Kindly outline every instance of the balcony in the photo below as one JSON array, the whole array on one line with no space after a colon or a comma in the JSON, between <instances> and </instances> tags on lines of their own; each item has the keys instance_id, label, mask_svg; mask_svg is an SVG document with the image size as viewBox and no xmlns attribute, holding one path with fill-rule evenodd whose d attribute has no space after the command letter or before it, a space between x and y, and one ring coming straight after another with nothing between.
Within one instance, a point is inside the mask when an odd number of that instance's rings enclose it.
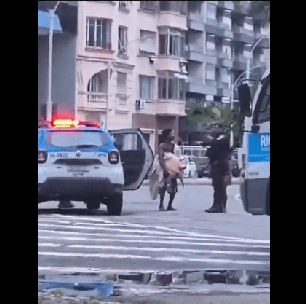
<instances>
[{"instance_id":1,"label":"balcony","mask_svg":"<svg viewBox=\"0 0 306 304\"><path fill-rule=\"evenodd\" d=\"M217 81L217 95L221 96L225 96L230 97L231 95L231 91L229 87L229 83L228 83L221 81Z\"/></svg>"},{"instance_id":2,"label":"balcony","mask_svg":"<svg viewBox=\"0 0 306 304\"><path fill-rule=\"evenodd\" d=\"M179 56L171 55L159 55L158 54L157 59L155 64L156 70L163 70L179 72L180 70L180 58Z\"/></svg>"},{"instance_id":3,"label":"balcony","mask_svg":"<svg viewBox=\"0 0 306 304\"><path fill-rule=\"evenodd\" d=\"M93 92L94 93L88 92L79 92L79 96L78 109L82 110L101 111L106 111L107 105L107 93Z\"/></svg>"},{"instance_id":4,"label":"balcony","mask_svg":"<svg viewBox=\"0 0 306 304\"><path fill-rule=\"evenodd\" d=\"M218 60L217 65L221 67L223 67L232 68L233 66L233 61L229 59L220 57L218 57Z\"/></svg>"},{"instance_id":5,"label":"balcony","mask_svg":"<svg viewBox=\"0 0 306 304\"><path fill-rule=\"evenodd\" d=\"M217 91L217 90L216 86L213 85L217 83L214 81L210 82L210 80L206 80L206 84L204 86L204 79L200 78L193 77L189 77L189 80L187 86L187 92L192 93L204 94L211 95L216 95Z\"/></svg>"},{"instance_id":6,"label":"balcony","mask_svg":"<svg viewBox=\"0 0 306 304\"><path fill-rule=\"evenodd\" d=\"M249 44L253 44L254 42L254 36L253 31L245 29L244 27L239 27L241 26L234 25L232 28L234 35L233 40L236 41L240 41Z\"/></svg>"},{"instance_id":7,"label":"balcony","mask_svg":"<svg viewBox=\"0 0 306 304\"><path fill-rule=\"evenodd\" d=\"M202 47L195 44L191 44L189 45L188 46L187 59L192 61L203 62L204 62L204 56L203 51L204 51Z\"/></svg>"},{"instance_id":8,"label":"balcony","mask_svg":"<svg viewBox=\"0 0 306 304\"><path fill-rule=\"evenodd\" d=\"M231 10L235 9L234 8L234 3L231 1L218 1L218 6L224 9Z\"/></svg>"},{"instance_id":9,"label":"balcony","mask_svg":"<svg viewBox=\"0 0 306 304\"><path fill-rule=\"evenodd\" d=\"M187 30L187 16L179 13L174 12L160 11L158 15L157 23L157 27L170 27L177 28L181 30Z\"/></svg>"},{"instance_id":10,"label":"balcony","mask_svg":"<svg viewBox=\"0 0 306 304\"><path fill-rule=\"evenodd\" d=\"M198 18L194 18L194 19L190 17L187 20L187 26L189 30L192 30L202 32L204 31L204 24L203 20L199 20Z\"/></svg>"},{"instance_id":11,"label":"balcony","mask_svg":"<svg viewBox=\"0 0 306 304\"><path fill-rule=\"evenodd\" d=\"M233 68L239 70L246 70L247 66L247 60L244 56L240 55L236 55L233 59Z\"/></svg>"},{"instance_id":12,"label":"balcony","mask_svg":"<svg viewBox=\"0 0 306 304\"><path fill-rule=\"evenodd\" d=\"M186 109L186 101L180 100L171 100L161 99L157 99L156 102L156 113L157 115L161 115L186 116L185 107Z\"/></svg>"},{"instance_id":13,"label":"balcony","mask_svg":"<svg viewBox=\"0 0 306 304\"><path fill-rule=\"evenodd\" d=\"M204 24L204 30L209 34L215 35L218 36L219 34L218 22L216 20L208 19L207 20Z\"/></svg>"},{"instance_id":14,"label":"balcony","mask_svg":"<svg viewBox=\"0 0 306 304\"><path fill-rule=\"evenodd\" d=\"M190 12L189 11L188 18L188 19L194 21L198 22L202 22L202 23L204 22L204 18L200 13Z\"/></svg>"}]
</instances>

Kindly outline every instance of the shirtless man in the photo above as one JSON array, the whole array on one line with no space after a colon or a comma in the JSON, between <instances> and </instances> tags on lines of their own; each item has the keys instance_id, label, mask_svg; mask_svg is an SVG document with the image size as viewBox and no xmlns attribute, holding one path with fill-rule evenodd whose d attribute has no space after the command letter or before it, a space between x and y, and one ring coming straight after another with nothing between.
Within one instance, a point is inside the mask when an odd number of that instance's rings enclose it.
<instances>
[{"instance_id":1,"label":"shirtless man","mask_svg":"<svg viewBox=\"0 0 306 304\"><path fill-rule=\"evenodd\" d=\"M159 190L160 198L160 203L159 208L160 212L165 210L163 203L164 201L164 197L167 190L170 195L170 198L169 203L167 209L172 211L177 210L171 206L175 197L175 195L178 190L178 186L177 179L175 178L171 178L170 183L171 184L167 186L167 179L170 174L168 172L165 165L164 154L166 152L174 153L175 144L171 142L173 141L175 137L171 129L165 129L162 133L163 139L164 137L164 142L159 145L159 161L164 173L164 181L163 186L161 186Z\"/></svg>"}]
</instances>

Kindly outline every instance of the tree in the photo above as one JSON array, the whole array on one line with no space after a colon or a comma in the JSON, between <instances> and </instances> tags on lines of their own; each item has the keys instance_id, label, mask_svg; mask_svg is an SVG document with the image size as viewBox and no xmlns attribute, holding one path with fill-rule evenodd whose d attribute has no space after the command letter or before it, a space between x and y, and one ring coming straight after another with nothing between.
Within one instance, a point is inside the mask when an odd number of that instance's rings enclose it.
<instances>
[{"instance_id":1,"label":"tree","mask_svg":"<svg viewBox=\"0 0 306 304\"><path fill-rule=\"evenodd\" d=\"M240 114L239 107L235 103L233 111L228 107L204 107L200 105L194 105L189 108L186 112L189 121L197 124L200 123L209 125L215 123L220 123L223 125L225 133L230 137L231 129L231 124L233 124L234 140L234 146L241 142L242 138L242 132L244 117Z\"/></svg>"},{"instance_id":2,"label":"tree","mask_svg":"<svg viewBox=\"0 0 306 304\"><path fill-rule=\"evenodd\" d=\"M217 112L213 110L213 107L204 107L200 105L194 104L196 105L192 105L186 112L188 119L192 122L200 123L204 123L208 124L213 123L217 120L218 120L218 113L215 113Z\"/></svg>"}]
</instances>

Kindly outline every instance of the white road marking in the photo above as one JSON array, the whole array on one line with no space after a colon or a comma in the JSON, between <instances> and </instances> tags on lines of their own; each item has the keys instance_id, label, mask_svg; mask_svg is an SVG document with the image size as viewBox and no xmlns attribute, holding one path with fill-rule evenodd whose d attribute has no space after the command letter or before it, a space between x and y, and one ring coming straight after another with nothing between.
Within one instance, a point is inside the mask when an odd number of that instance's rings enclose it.
<instances>
[{"instance_id":1,"label":"white road marking","mask_svg":"<svg viewBox=\"0 0 306 304\"><path fill-rule=\"evenodd\" d=\"M132 234L139 233L160 236L169 236L169 233L149 230L125 229L112 228L104 227L100 225L97 225L100 227L84 226L66 226L54 224L38 224L38 227L48 227L61 228L65 227L66 229L77 230L81 229L84 230L105 230L113 232L115 231L119 232L130 233L134 233ZM190 233L186 234L189 236L193 236L202 239L221 239L225 241L231 241L249 243L264 243L269 244L271 240L259 240L249 239L237 238L221 236L217 236L204 234L194 233ZM179 233L180 232L175 232L175 234L180 235L184 234L183 232Z\"/></svg>"},{"instance_id":2,"label":"white road marking","mask_svg":"<svg viewBox=\"0 0 306 304\"><path fill-rule=\"evenodd\" d=\"M247 238L243 238L224 236L215 235L203 234L194 232L182 231L177 229L160 226L153 226L149 225L135 224L123 222L115 222L107 220L103 220L95 218L81 217L77 217L77 223L78 225L80 220L85 220L85 223L88 223L88 225L93 226L93 224L89 224L88 222L98 222L102 223L97 225L103 225L107 224L107 226L115 226L134 227L148 229L156 229L177 233L181 234L179 235L185 234L191 236L200 237L205 236L203 237L219 238L233 240L248 240L252 243L253 239ZM70 219L69 218L76 220L76 216L62 215L53 215L50 217ZM257 242L270 243L270 240L256 240Z\"/></svg>"},{"instance_id":3,"label":"white road marking","mask_svg":"<svg viewBox=\"0 0 306 304\"><path fill-rule=\"evenodd\" d=\"M228 263L239 264L264 265L268 265L271 263L267 261L251 261L224 259L216 259L204 258L176 257L172 256L160 257L143 256L135 255L113 254L86 253L78 253L56 252L38 252L38 255L46 256L69 257L97 258L104 259L139 259L143 260L166 261L172 261L183 262L181 261L190 262L200 262L219 263L223 263L230 264Z\"/></svg>"},{"instance_id":4,"label":"white road marking","mask_svg":"<svg viewBox=\"0 0 306 304\"><path fill-rule=\"evenodd\" d=\"M201 250L182 248L172 248L150 247L126 247L122 246L98 245L67 245L68 248L99 249L111 250L130 251L136 250L139 251L165 252L193 253L202 254L224 254L241 255L245 254L245 255L268 256L271 254L266 252L243 251L232 251L210 250Z\"/></svg>"},{"instance_id":5,"label":"white road marking","mask_svg":"<svg viewBox=\"0 0 306 304\"><path fill-rule=\"evenodd\" d=\"M166 240L158 240L154 239L150 240L145 236L140 236L145 239L137 239L137 237L128 235L129 236L122 235L114 236L110 239L101 238L101 239L85 237L73 236L47 236L39 235L38 238L41 239L57 240L66 241L83 241L106 242L108 243L111 242L119 243L117 242L128 243L138 243L151 244L149 243L156 244L178 244L185 245L206 246L239 247L258 248L262 248L269 249L270 246L261 245L237 244L229 243L231 244L225 244L222 242L217 242L213 243L209 242L197 242L192 242L180 241L184 238L176 238L179 240L169 240L165 237ZM58 233L65 234L65 232L53 232L54 234ZM79 235L78 233L74 233L75 235ZM123 239L125 238L132 238L130 239ZM67 234L70 235L72 234ZM93 234L88 234L91 235Z\"/></svg>"},{"instance_id":6,"label":"white road marking","mask_svg":"<svg viewBox=\"0 0 306 304\"><path fill-rule=\"evenodd\" d=\"M58 247L62 246L62 244L48 243L38 243L38 246L49 247Z\"/></svg>"},{"instance_id":7,"label":"white road marking","mask_svg":"<svg viewBox=\"0 0 306 304\"><path fill-rule=\"evenodd\" d=\"M165 243L193 245L198 245L205 244L203 245L228 246L239 247L262 248L270 248L270 245L264 245L252 243L253 244L245 243L245 244L241 241L235 243L228 240L219 240L207 238L194 238L190 237L168 236L164 236L160 237L143 235L128 235L124 234L112 235L108 235L89 233L85 233L66 231L60 231L38 230L39 238L51 239L76 240L102 242L104 241L109 242L113 241L116 242L129 242L152 243ZM92 236L97 238L88 238ZM51 233L55 236L50 236ZM125 240L130 239L132 240ZM193 242L198 241L200 242Z\"/></svg>"}]
</instances>

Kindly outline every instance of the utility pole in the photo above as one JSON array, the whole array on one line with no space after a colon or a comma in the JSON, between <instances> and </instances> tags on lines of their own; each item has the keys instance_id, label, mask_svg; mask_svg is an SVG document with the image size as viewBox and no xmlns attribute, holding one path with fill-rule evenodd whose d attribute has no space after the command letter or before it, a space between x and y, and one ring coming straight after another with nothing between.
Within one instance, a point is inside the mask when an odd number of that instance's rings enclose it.
<instances>
[{"instance_id":1,"label":"utility pole","mask_svg":"<svg viewBox=\"0 0 306 304\"><path fill-rule=\"evenodd\" d=\"M53 44L53 40L54 20L55 12L58 6L61 1L58 1L54 9L50 9L49 12L50 20L49 39L49 54L48 73L48 95L46 111L46 117L47 121L51 121L52 117L52 95L51 97L52 91L52 64Z\"/></svg>"}]
</instances>

